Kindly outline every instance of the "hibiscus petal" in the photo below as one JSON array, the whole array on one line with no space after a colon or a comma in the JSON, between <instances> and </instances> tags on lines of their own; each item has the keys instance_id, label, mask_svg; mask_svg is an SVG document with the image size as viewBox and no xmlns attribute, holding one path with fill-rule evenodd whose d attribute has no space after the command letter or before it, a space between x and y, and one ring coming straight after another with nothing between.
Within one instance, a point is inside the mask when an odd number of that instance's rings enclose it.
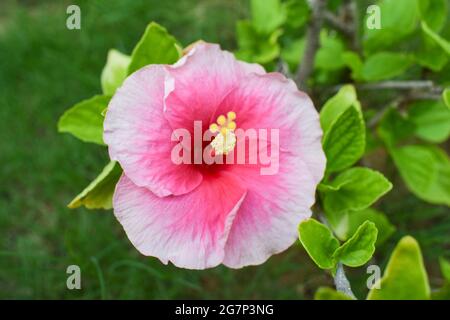
<instances>
[{"instance_id":1,"label":"hibiscus petal","mask_svg":"<svg viewBox=\"0 0 450 320\"><path fill-rule=\"evenodd\" d=\"M104 123L104 140L108 146L111 159L119 162L125 173L137 186L146 187L158 196L177 195L184 194L196 188L202 181L202 175L191 165L175 165L171 159L171 152L176 143L171 141L172 129L163 115L163 103L164 97L167 92L167 83L170 82L170 77L163 66L153 65L141 69L129 76L118 90L109 104Z\"/></svg>"},{"instance_id":2,"label":"hibiscus petal","mask_svg":"<svg viewBox=\"0 0 450 320\"><path fill-rule=\"evenodd\" d=\"M318 115L309 98L298 90L294 84L278 74L267 74L262 76L254 75L248 76L245 81L228 96L220 107L223 111L235 108L237 115L236 123L243 129L255 128L279 129L279 169L275 175L262 175L260 170L263 165L234 165L229 167L227 171L239 177L248 191L246 198L235 219L227 242L224 264L234 268L262 263L272 255L285 250L297 240L297 224L311 215L311 208L315 200L315 190L324 173L326 160L321 145L322 131L319 124ZM258 147L258 153L268 154L264 148ZM273 141L268 145L277 147Z\"/></svg>"},{"instance_id":3,"label":"hibiscus petal","mask_svg":"<svg viewBox=\"0 0 450 320\"><path fill-rule=\"evenodd\" d=\"M224 255L224 248L234 217L245 197L246 191L233 176L227 173L222 173L206 177L198 188L188 194L180 196L157 197L145 188L141 188L135 185L127 176L123 175L117 185L113 201L114 213L123 226L131 242L142 254L156 257L166 264L170 261L176 266L192 269L202 269L216 266L222 262Z\"/></svg>"},{"instance_id":4,"label":"hibiscus petal","mask_svg":"<svg viewBox=\"0 0 450 320\"><path fill-rule=\"evenodd\" d=\"M214 114L216 109L222 101L232 89L238 85L239 81L249 74L264 74L265 72L261 66L238 61L235 58L230 52L222 51L218 45L205 43L198 43L179 61L173 66L168 69L174 80L174 90L167 97L165 101L165 114L173 129L184 128L190 130L193 126L193 121L196 120L202 121L205 129L211 123L215 122Z\"/></svg>"}]
</instances>

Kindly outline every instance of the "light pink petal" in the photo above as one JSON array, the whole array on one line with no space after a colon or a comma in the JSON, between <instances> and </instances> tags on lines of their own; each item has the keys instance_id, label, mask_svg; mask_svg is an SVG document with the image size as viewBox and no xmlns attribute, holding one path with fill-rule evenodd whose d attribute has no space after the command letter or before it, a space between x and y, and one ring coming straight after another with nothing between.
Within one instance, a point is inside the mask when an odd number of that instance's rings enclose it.
<instances>
[{"instance_id":1,"label":"light pink petal","mask_svg":"<svg viewBox=\"0 0 450 320\"><path fill-rule=\"evenodd\" d=\"M261 165L236 165L228 167L227 171L239 177L248 191L247 195L235 219L227 242L224 264L234 268L262 263L272 255L285 250L296 241L298 223L311 215L311 208L315 200L315 189L323 176L326 161L321 144L322 131L319 124L318 115L309 98L298 90L292 82L277 74L269 74L261 76L249 76L245 82L231 94L227 98L218 110L234 109L237 114L237 127L279 129L280 143L279 171L274 175L261 175ZM267 152L264 148L258 148L260 153ZM272 141L269 146L277 147Z\"/></svg>"},{"instance_id":2,"label":"light pink petal","mask_svg":"<svg viewBox=\"0 0 450 320\"><path fill-rule=\"evenodd\" d=\"M168 69L174 80L173 84L173 90L167 96L165 103L165 114L173 129L184 128L190 130L193 126L193 121L196 120L202 121L205 129L214 121L213 117L217 107L233 88L235 88L244 77L254 73L261 74L265 73L264 69L260 66L256 64L250 64L237 61L231 52L222 51L218 45L205 43L199 43L190 50L188 54L181 59L173 66Z\"/></svg>"},{"instance_id":3,"label":"light pink petal","mask_svg":"<svg viewBox=\"0 0 450 320\"><path fill-rule=\"evenodd\" d=\"M109 104L104 123L104 141L108 146L111 159L119 162L125 173L137 186L146 187L158 196L177 195L186 193L197 187L202 182L202 175L191 165L175 165L171 160L171 151L177 142L171 142L172 129L163 114L163 104L164 96L167 92L166 83L170 81L170 77L163 66L153 65L139 70L128 77L118 90Z\"/></svg>"},{"instance_id":4,"label":"light pink petal","mask_svg":"<svg viewBox=\"0 0 450 320\"><path fill-rule=\"evenodd\" d=\"M217 173L219 174L205 177L201 185L193 191L185 195L160 198L145 188L138 187L123 174L116 188L113 201L115 215L121 223L134 246L143 254L156 257L166 264L171 261L175 266L192 269L202 269L216 266L222 262L224 255L224 248L234 217L245 197L246 191L233 176L227 173Z\"/></svg>"}]
</instances>

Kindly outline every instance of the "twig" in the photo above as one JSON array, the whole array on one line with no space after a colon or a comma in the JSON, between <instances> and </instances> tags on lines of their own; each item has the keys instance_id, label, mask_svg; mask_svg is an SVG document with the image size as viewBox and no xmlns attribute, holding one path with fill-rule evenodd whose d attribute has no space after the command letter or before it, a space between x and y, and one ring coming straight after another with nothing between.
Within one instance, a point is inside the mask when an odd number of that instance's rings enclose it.
<instances>
[{"instance_id":1,"label":"twig","mask_svg":"<svg viewBox=\"0 0 450 320\"><path fill-rule=\"evenodd\" d=\"M386 81L373 83L361 84L354 84L355 88L359 90L408 90L416 92L415 97L418 99L435 99L437 96L442 94L443 88L434 84L431 80L411 80L409 81ZM343 84L328 87L323 89L328 92L335 93L340 90Z\"/></svg>"},{"instance_id":2,"label":"twig","mask_svg":"<svg viewBox=\"0 0 450 320\"><path fill-rule=\"evenodd\" d=\"M298 71L296 75L295 80L300 89L306 90L307 88L306 82L313 70L315 58L316 53L319 46L319 37L321 28L323 24L323 18L326 0L311 0L312 15L310 19L309 24L307 31L306 38L306 45L304 54Z\"/></svg>"},{"instance_id":3,"label":"twig","mask_svg":"<svg viewBox=\"0 0 450 320\"><path fill-rule=\"evenodd\" d=\"M404 90L423 89L442 90L440 87L434 85L433 81L427 80L413 80L409 81L387 81L374 83L364 84L357 85L357 88L363 90L370 90L391 89Z\"/></svg>"},{"instance_id":4,"label":"twig","mask_svg":"<svg viewBox=\"0 0 450 320\"><path fill-rule=\"evenodd\" d=\"M345 274L345 272L342 264L338 262L337 266L336 273L334 277L334 281L337 292L338 291L342 292L347 295L353 298L354 299L356 299L351 289L351 286ZM324 213L320 210L316 213L320 221L325 225L331 229L330 225Z\"/></svg>"},{"instance_id":5,"label":"twig","mask_svg":"<svg viewBox=\"0 0 450 320\"><path fill-rule=\"evenodd\" d=\"M353 293L349 282L345 274L345 272L342 263L338 263L336 273L334 279L335 286L337 291L341 292L349 296L354 299L356 299L355 295Z\"/></svg>"},{"instance_id":6,"label":"twig","mask_svg":"<svg viewBox=\"0 0 450 320\"><path fill-rule=\"evenodd\" d=\"M361 53L361 45L360 38L361 40L360 27L360 17L359 6L358 1L352 1L348 4L351 12L352 20L353 28L352 26L353 32L353 37L352 46L355 51L359 53Z\"/></svg>"},{"instance_id":7,"label":"twig","mask_svg":"<svg viewBox=\"0 0 450 320\"><path fill-rule=\"evenodd\" d=\"M331 12L327 11L324 14L324 18L326 23L327 23L332 27L341 32L347 37L352 38L354 33L352 27L348 26L345 22L341 20L335 15Z\"/></svg>"},{"instance_id":8,"label":"twig","mask_svg":"<svg viewBox=\"0 0 450 320\"><path fill-rule=\"evenodd\" d=\"M374 116L370 120L366 125L370 128L374 128L380 121L389 108L393 107L398 108L403 105L407 105L411 102L419 100L441 100L441 93L426 92L410 91L406 95L397 97L392 101L384 105L384 107L380 108ZM433 90L437 87L432 87Z\"/></svg>"}]
</instances>

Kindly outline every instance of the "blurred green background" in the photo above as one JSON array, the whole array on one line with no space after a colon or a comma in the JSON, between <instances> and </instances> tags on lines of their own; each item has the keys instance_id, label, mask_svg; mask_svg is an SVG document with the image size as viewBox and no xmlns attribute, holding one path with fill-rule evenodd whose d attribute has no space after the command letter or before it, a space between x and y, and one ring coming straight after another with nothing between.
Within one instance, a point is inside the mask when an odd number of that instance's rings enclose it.
<instances>
[{"instance_id":1,"label":"blurred green background","mask_svg":"<svg viewBox=\"0 0 450 320\"><path fill-rule=\"evenodd\" d=\"M120 225L109 211L70 210L65 205L93 179L108 161L106 150L80 141L66 134L58 134L56 128L57 119L70 106L101 91L99 78L109 47L129 54L150 20L154 20L164 26L185 45L199 39L220 43L224 49L235 50L235 22L248 16L248 2L241 0L183 0L25 1L0 0L0 286L0 299L39 299L118 299L223 298L298 299L311 298L319 285L332 286L332 278L314 266L299 244L259 266L233 270L221 266L207 271L190 271L162 265L157 259L141 256L128 240ZM377 253L374 262L383 265L395 243L402 235L411 234L420 242L432 286L439 286L442 282L438 266L438 257L449 252L450 219L447 208L429 205L419 200L406 191L397 175L393 173L394 190L383 200L382 208L398 231ZM67 290L66 285L66 267L73 264L80 265L82 274L82 290ZM66 7L74 3L81 7L81 30L67 30L66 25ZM363 298L365 290L365 268L349 271L356 295Z\"/></svg>"}]
</instances>

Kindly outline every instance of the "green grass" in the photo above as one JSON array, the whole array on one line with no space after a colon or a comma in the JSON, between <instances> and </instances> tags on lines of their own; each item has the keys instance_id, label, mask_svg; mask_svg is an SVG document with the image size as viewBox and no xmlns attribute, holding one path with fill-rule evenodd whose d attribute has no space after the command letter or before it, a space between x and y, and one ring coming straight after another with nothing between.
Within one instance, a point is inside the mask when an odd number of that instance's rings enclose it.
<instances>
[{"instance_id":1,"label":"green grass","mask_svg":"<svg viewBox=\"0 0 450 320\"><path fill-rule=\"evenodd\" d=\"M273 257L264 265L236 270L219 267L205 271L191 271L163 265L157 259L141 256L129 242L120 225L109 211L69 210L66 205L101 169L108 162L106 149L95 145L85 144L68 135L56 133L56 124L59 117L68 107L101 91L99 77L109 48L115 48L129 54L150 20L154 20L166 27L185 45L198 39L221 43L224 48L234 49L235 21L245 17L248 11L242 0L206 0L78 1L82 14L82 29L70 31L65 26L67 1L2 1L0 15L0 291L0 298L41 299L72 298L76 299L105 298L117 299L186 298L257 298L294 299L311 298L318 285L332 285L331 277L314 267L298 244L284 253ZM431 270L435 269L435 258L444 252L442 241L448 238L449 220L443 216L442 208L438 208L433 221L439 221L440 225L423 230L423 212L414 220L393 217L393 221L401 227L396 239L413 224L417 235L429 241ZM82 272L82 290L69 291L66 287L66 267L72 264L80 265ZM430 208L407 194L396 209L388 214L409 214L402 209ZM429 235L430 228L440 241L438 246ZM363 270L351 275L356 279L365 274ZM385 246L391 249L393 241ZM366 282L362 278L359 287Z\"/></svg>"}]
</instances>

